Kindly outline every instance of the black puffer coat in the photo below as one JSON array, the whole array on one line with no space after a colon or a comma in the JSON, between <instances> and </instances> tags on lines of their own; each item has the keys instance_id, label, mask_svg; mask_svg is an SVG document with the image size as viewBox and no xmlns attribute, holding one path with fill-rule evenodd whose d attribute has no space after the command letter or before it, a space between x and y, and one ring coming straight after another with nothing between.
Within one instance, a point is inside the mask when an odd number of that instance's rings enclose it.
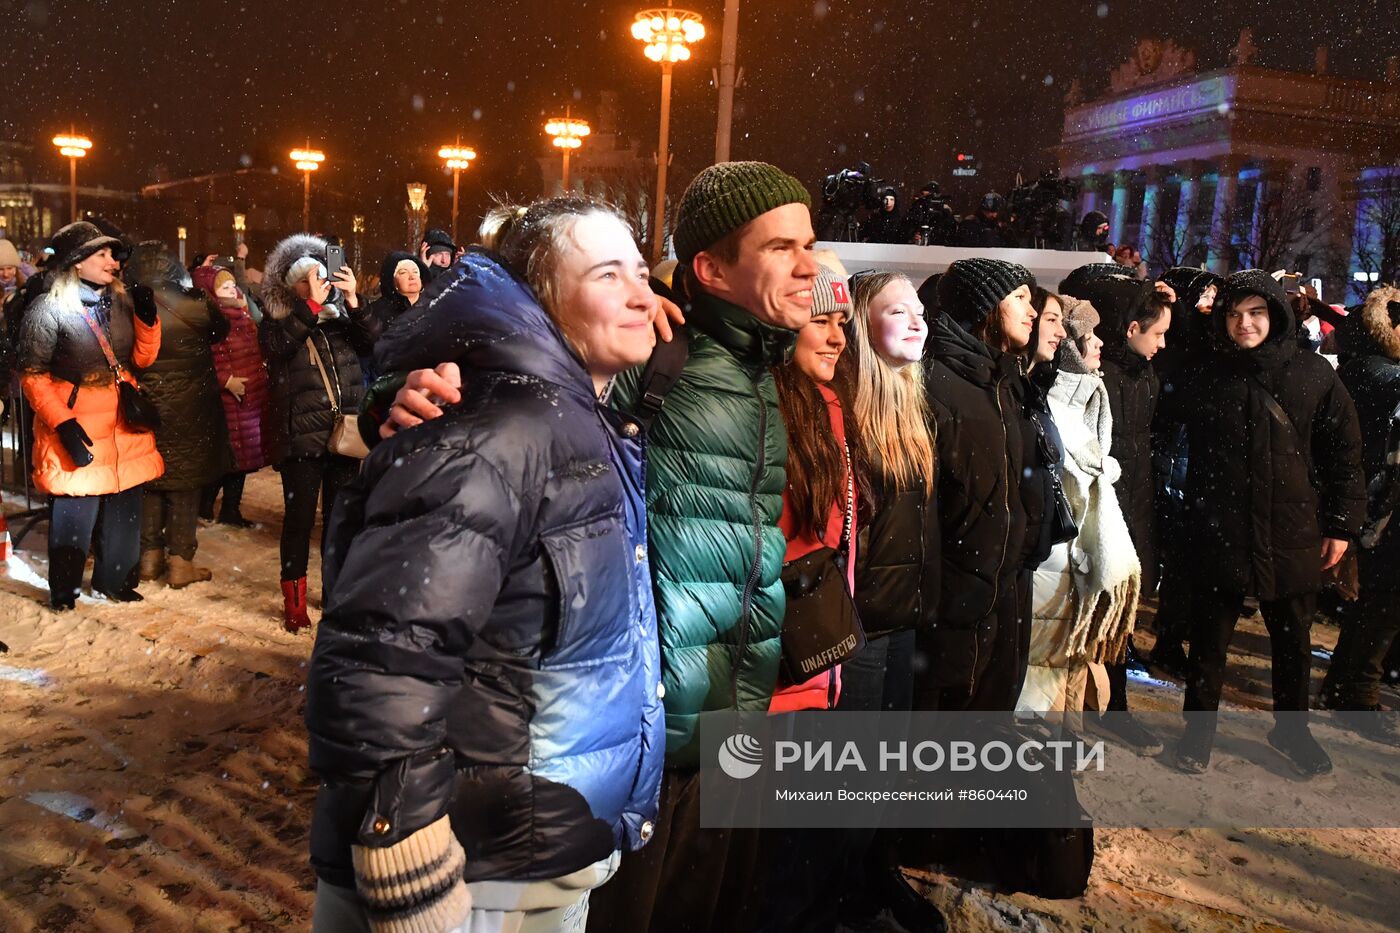
<instances>
[{"instance_id":1,"label":"black puffer coat","mask_svg":"<svg viewBox=\"0 0 1400 933\"><path fill-rule=\"evenodd\" d=\"M1394 449L1396 412L1400 410L1400 337L1395 332L1389 305L1400 301L1400 289L1384 288L1373 292L1359 309L1354 309L1336 332L1340 361L1339 376L1355 403L1361 431L1362 463L1372 503L1377 506L1368 517L1373 522L1396 495L1391 487L1399 480L1400 465L1386 463ZM1385 598L1395 598L1400 592L1400 522L1392 509L1387 527L1374 548L1361 552L1361 581L1363 595L1384 594Z\"/></svg>"},{"instance_id":2,"label":"black puffer coat","mask_svg":"<svg viewBox=\"0 0 1400 933\"><path fill-rule=\"evenodd\" d=\"M1157 576L1155 545L1155 498L1151 430L1160 391L1160 383L1150 361L1133 350L1126 342L1126 329L1155 289L1152 283L1121 279L1093 281L1077 289L1076 296L1092 303L1102 321L1095 331L1105 343L1102 350L1102 371L1113 420L1112 455L1122 467L1122 477L1113 485L1143 572L1143 594L1154 592Z\"/></svg>"},{"instance_id":3,"label":"black puffer coat","mask_svg":"<svg viewBox=\"0 0 1400 933\"><path fill-rule=\"evenodd\" d=\"M991 657L997 604L1016 583L1027 522L1018 487L1023 467L1022 412L1023 391L1018 361L1013 355L996 351L970 335L946 315L940 315L932 334L935 356L926 376L929 399L937 427L938 511L942 540L939 609L929 657L931 681L938 687L972 689L979 659Z\"/></svg>"},{"instance_id":4,"label":"black puffer coat","mask_svg":"<svg viewBox=\"0 0 1400 933\"><path fill-rule=\"evenodd\" d=\"M525 881L560 877L648 841L656 811L665 742L657 632L646 543L642 450L636 423L598 403L584 366L525 286L486 254L469 252L440 278L448 283L429 312L412 312L375 350L386 370L410 370L447 358L472 374L460 402L437 419L380 443L338 502L329 532L325 568L327 604L309 671L306 712L311 766L322 778L311 834L312 859L320 878L352 886L350 846L394 844L447 813L466 854L465 880ZM389 823L386 833L370 830L377 816Z\"/></svg>"},{"instance_id":5,"label":"black puffer coat","mask_svg":"<svg viewBox=\"0 0 1400 933\"><path fill-rule=\"evenodd\" d=\"M193 288L189 272L157 241L136 246L125 269L125 283L146 285L154 290L161 331L161 345L155 361L137 374L140 382L159 412L161 421L156 434L156 444L165 462L165 474L146 485L157 491L188 490L205 486L226 474L233 467L211 346L227 337L230 325L221 312L210 306L202 292Z\"/></svg>"},{"instance_id":6,"label":"black puffer coat","mask_svg":"<svg viewBox=\"0 0 1400 933\"><path fill-rule=\"evenodd\" d=\"M1265 600L1306 594L1319 589L1321 538L1355 539L1360 531L1365 507L1359 426L1352 399L1326 359L1300 351L1294 339L1294 317L1280 285L1261 270L1246 270L1229 276L1212 316L1218 350L1215 362L1195 383L1187 423L1189 450L1187 497L1192 552L1199 583ZM1225 333L1226 310L1250 294L1267 298L1271 325L1265 342L1252 350L1239 351ZM1281 406L1284 420L1270 414L1268 394Z\"/></svg>"},{"instance_id":7,"label":"black puffer coat","mask_svg":"<svg viewBox=\"0 0 1400 933\"><path fill-rule=\"evenodd\" d=\"M139 372L139 381L160 413L161 422L156 434L157 446L167 465L163 476L147 485L154 490L168 491L202 488L232 470L232 458L210 345L226 337L230 326L222 313L210 306L201 293L196 296L169 286L155 288L162 336L159 354L151 366Z\"/></svg>"},{"instance_id":8,"label":"black puffer coat","mask_svg":"<svg viewBox=\"0 0 1400 933\"><path fill-rule=\"evenodd\" d=\"M356 310L343 308L340 317L320 325L309 305L284 284L286 273L298 258L309 255L325 260L326 242L314 236L298 235L283 240L268 257L263 282L264 319L259 327L259 339L268 365L271 396L265 425L268 449L274 465L284 459L324 455L334 421L332 402L307 347L307 338L313 338L328 376L340 396L340 411L351 415L357 412L364 390L359 357L372 351L366 327L367 307L362 300Z\"/></svg>"},{"instance_id":9,"label":"black puffer coat","mask_svg":"<svg viewBox=\"0 0 1400 933\"><path fill-rule=\"evenodd\" d=\"M858 525L854 596L860 618L868 638L905 630L932 630L938 605L941 543L936 494L931 497L924 487L896 492L891 483L872 462L871 474L875 503L862 502Z\"/></svg>"}]
</instances>

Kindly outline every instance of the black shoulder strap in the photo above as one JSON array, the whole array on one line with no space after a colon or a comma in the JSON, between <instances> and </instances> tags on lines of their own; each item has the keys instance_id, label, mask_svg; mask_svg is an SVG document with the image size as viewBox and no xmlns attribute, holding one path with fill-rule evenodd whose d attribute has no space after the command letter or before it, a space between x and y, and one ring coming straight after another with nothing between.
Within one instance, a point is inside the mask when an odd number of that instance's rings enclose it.
<instances>
[{"instance_id":1,"label":"black shoulder strap","mask_svg":"<svg viewBox=\"0 0 1400 933\"><path fill-rule=\"evenodd\" d=\"M1274 420L1289 432L1306 466L1310 483L1316 488L1316 481L1312 464L1312 451L1305 447L1302 434L1294 420L1281 405L1267 386L1256 373L1250 377L1261 392L1265 406Z\"/></svg>"},{"instance_id":2,"label":"black shoulder strap","mask_svg":"<svg viewBox=\"0 0 1400 933\"><path fill-rule=\"evenodd\" d=\"M642 373L634 414L644 429L648 429L663 407L666 397L679 379L688 360L689 346L688 330L683 326L673 326L673 339L668 342L658 341Z\"/></svg>"}]
</instances>

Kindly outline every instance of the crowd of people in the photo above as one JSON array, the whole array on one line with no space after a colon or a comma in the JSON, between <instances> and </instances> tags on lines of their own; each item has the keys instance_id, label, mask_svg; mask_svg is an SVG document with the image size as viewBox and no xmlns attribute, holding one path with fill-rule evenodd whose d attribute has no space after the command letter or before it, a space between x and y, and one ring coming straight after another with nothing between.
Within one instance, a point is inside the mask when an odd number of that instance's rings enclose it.
<instances>
[{"instance_id":1,"label":"crowd of people","mask_svg":"<svg viewBox=\"0 0 1400 933\"><path fill-rule=\"evenodd\" d=\"M1254 269L1222 276L1183 267L1146 280L1120 262L1089 262L1050 288L1014 262L963 257L923 283L887 271L846 272L834 254L815 252L810 195L797 179L764 162L707 167L689 184L676 213L673 263L649 270L622 215L606 204L570 195L492 210L469 250L432 230L417 251L386 255L373 301L349 267L327 269L327 240L299 233L273 248L256 284L242 263L185 268L158 243L133 245L84 221L58 231L50 260L5 301L8 354L32 416L34 482L53 499L48 563L53 608L72 608L89 551L96 553L92 592L132 601L145 580L185 587L211 574L194 563L199 514L239 527L245 476L271 463L285 493L280 559L286 629L306 629L309 547L320 502L323 599L306 689L310 763L322 782L310 831L318 930L811 930L884 923L938 930L939 913L904 882L898 833L758 831L701 826L699 726L731 711L975 711L1067 715L1148 755L1163 742L1128 706L1138 604L1154 600L1158 635L1151 663L1184 679L1186 712L1218 709L1231 634L1247 604L1257 605L1270 635L1276 725L1267 739L1303 778L1332 769L1308 725L1312 621L1324 583L1353 588L1320 703L1369 739L1400 747L1393 720L1374 715L1397 629L1392 512L1400 498L1400 289L1382 288L1344 315ZM1194 715L1168 760L1190 774L1210 768L1214 718ZM1304 320L1337 322L1319 346Z\"/></svg>"}]
</instances>

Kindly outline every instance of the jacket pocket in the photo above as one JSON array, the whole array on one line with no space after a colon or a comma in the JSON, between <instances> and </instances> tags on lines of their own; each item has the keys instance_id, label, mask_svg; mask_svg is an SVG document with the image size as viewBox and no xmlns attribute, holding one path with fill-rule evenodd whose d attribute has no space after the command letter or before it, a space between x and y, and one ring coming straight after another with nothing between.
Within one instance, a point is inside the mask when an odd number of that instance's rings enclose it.
<instances>
[{"instance_id":1,"label":"jacket pocket","mask_svg":"<svg viewBox=\"0 0 1400 933\"><path fill-rule=\"evenodd\" d=\"M632 630L632 562L646 558L644 552L634 552L617 516L607 516L542 534L541 543L557 596L555 631L541 657L541 667L556 669L600 664L633 655L635 636Z\"/></svg>"}]
</instances>

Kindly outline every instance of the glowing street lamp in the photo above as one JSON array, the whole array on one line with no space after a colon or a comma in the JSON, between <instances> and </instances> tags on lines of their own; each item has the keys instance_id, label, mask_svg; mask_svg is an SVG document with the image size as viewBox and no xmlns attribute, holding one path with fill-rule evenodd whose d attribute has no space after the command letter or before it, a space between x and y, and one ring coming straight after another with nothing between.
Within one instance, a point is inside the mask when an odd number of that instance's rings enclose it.
<instances>
[{"instance_id":1,"label":"glowing street lamp","mask_svg":"<svg viewBox=\"0 0 1400 933\"><path fill-rule=\"evenodd\" d=\"M471 147L462 147L459 140L458 145L441 147L438 151L438 155L453 172L452 222L451 227L453 243L458 242L458 204L460 171L469 167L472 160L476 159L477 155Z\"/></svg>"},{"instance_id":2,"label":"glowing street lamp","mask_svg":"<svg viewBox=\"0 0 1400 933\"><path fill-rule=\"evenodd\" d=\"M420 183L408 183L406 187L408 200L409 250L417 254L423 232L420 226L425 213L427 185Z\"/></svg>"},{"instance_id":3,"label":"glowing street lamp","mask_svg":"<svg viewBox=\"0 0 1400 933\"><path fill-rule=\"evenodd\" d=\"M240 245L243 243L246 230L246 215L236 212L233 216L233 225L235 245Z\"/></svg>"},{"instance_id":4,"label":"glowing street lamp","mask_svg":"<svg viewBox=\"0 0 1400 933\"><path fill-rule=\"evenodd\" d=\"M296 168L304 173L304 193L302 226L304 231L309 232L310 227L309 220L311 173L317 170L325 159L325 155L321 151L305 148L292 150L289 155Z\"/></svg>"},{"instance_id":5,"label":"glowing street lamp","mask_svg":"<svg viewBox=\"0 0 1400 933\"><path fill-rule=\"evenodd\" d=\"M76 167L78 159L85 157L93 144L88 138L79 135L70 134L53 136L52 142L59 150L59 154L70 159L70 213L74 222L80 219L77 208L77 194Z\"/></svg>"},{"instance_id":6,"label":"glowing street lamp","mask_svg":"<svg viewBox=\"0 0 1400 933\"><path fill-rule=\"evenodd\" d=\"M546 123L545 131L552 139L553 145L562 150L562 190L566 193L569 189L569 164L572 151L581 147L583 138L591 134L591 128L587 121L571 117L571 111L566 107L566 115L562 118L552 118Z\"/></svg>"},{"instance_id":7,"label":"glowing street lamp","mask_svg":"<svg viewBox=\"0 0 1400 933\"><path fill-rule=\"evenodd\" d=\"M689 11L673 8L669 1L665 8L645 10L636 14L631 31L633 37L644 44L644 55L662 66L662 85L660 127L657 157L657 187L654 216L652 262L660 262L664 243L664 223L667 169L669 158L669 122L672 70L675 63L689 60L692 56L689 46L705 38L705 28L700 15Z\"/></svg>"},{"instance_id":8,"label":"glowing street lamp","mask_svg":"<svg viewBox=\"0 0 1400 933\"><path fill-rule=\"evenodd\" d=\"M184 226L177 227L178 253L179 259L182 264L186 263L187 228Z\"/></svg>"}]
</instances>

